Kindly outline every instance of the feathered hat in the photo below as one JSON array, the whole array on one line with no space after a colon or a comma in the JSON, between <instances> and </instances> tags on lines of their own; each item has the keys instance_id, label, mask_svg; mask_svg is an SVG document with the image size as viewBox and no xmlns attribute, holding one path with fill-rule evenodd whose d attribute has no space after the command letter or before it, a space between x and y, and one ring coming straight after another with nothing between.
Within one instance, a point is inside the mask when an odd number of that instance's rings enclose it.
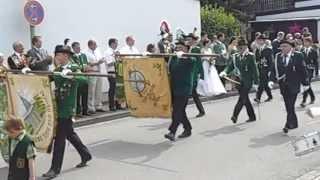
<instances>
[{"instance_id":1,"label":"feathered hat","mask_svg":"<svg viewBox=\"0 0 320 180\"><path fill-rule=\"evenodd\" d=\"M199 39L199 36L197 36L197 28L195 27L192 33L190 33L184 37L187 38L191 38L197 40Z\"/></svg>"},{"instance_id":2,"label":"feathered hat","mask_svg":"<svg viewBox=\"0 0 320 180\"><path fill-rule=\"evenodd\" d=\"M162 22L161 20L160 27L160 35L163 37L161 38L165 38L167 37L171 34L170 31L170 26L167 21L163 20Z\"/></svg>"}]
</instances>

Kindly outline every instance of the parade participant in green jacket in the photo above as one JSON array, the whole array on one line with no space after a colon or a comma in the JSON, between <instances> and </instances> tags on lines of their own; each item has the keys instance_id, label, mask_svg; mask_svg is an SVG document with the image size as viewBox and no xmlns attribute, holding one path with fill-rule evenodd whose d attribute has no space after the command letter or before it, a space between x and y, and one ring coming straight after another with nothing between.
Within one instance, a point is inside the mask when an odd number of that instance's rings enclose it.
<instances>
[{"instance_id":1,"label":"parade participant in green jacket","mask_svg":"<svg viewBox=\"0 0 320 180\"><path fill-rule=\"evenodd\" d=\"M220 77L225 77L231 74L235 75L237 77L237 81L240 83L237 87L240 95L237 103L234 110L231 120L235 123L237 122L238 116L244 105L246 107L249 118L248 122L252 122L256 120L256 116L248 95L251 88L254 87L255 90L257 90L259 80L258 75L258 71L256 62L255 57L253 53L249 52L248 45L247 41L242 37L238 42L239 53L234 54L231 58L231 64L227 66L225 70L220 73Z\"/></svg>"},{"instance_id":2,"label":"parade participant in green jacket","mask_svg":"<svg viewBox=\"0 0 320 180\"><path fill-rule=\"evenodd\" d=\"M192 96L197 108L199 112L199 114L195 117L201 117L205 115L205 111L203 106L200 100L199 95L196 90L198 85L198 82L199 78L204 79L204 73L203 69L202 60L200 56L196 57L195 56L196 61L194 66L192 74L193 74L193 85ZM187 36L185 38L187 45L190 46L189 52L192 53L201 54L201 49L199 45L198 47L198 36L195 35L196 28L195 31Z\"/></svg>"},{"instance_id":3,"label":"parade participant in green jacket","mask_svg":"<svg viewBox=\"0 0 320 180\"><path fill-rule=\"evenodd\" d=\"M4 142L5 150L3 147L1 152L3 157L6 162L9 163L9 167L8 180L36 180L35 163L36 152L33 141L31 139L26 133L24 124L22 120L12 117L5 121L4 128L3 128L8 134L8 138L4 140Z\"/></svg>"},{"instance_id":4,"label":"parade participant in green jacket","mask_svg":"<svg viewBox=\"0 0 320 180\"><path fill-rule=\"evenodd\" d=\"M78 117L80 117L83 115L87 116L92 115L88 113L88 81L86 78L86 80L79 84L77 96L77 105L76 112ZM72 57L72 61L80 67L81 71L82 72L86 72L89 70L89 66L86 54L82 53L81 52L80 43L78 42L73 42L72 44L72 48L75 54Z\"/></svg>"},{"instance_id":5,"label":"parade participant in green jacket","mask_svg":"<svg viewBox=\"0 0 320 180\"><path fill-rule=\"evenodd\" d=\"M183 53L188 53L190 48L186 45L184 40L179 40L176 44L177 56L172 57L169 64L170 80L173 99L172 122L169 128L169 133L164 136L171 141L175 141L175 135L178 127L180 123L183 125L184 131L178 138L185 138L191 136L192 127L189 120L188 120L186 112L186 108L188 101L189 96L192 94L193 84L193 74L192 74L194 67L195 62L195 58L191 57L182 57Z\"/></svg>"},{"instance_id":6,"label":"parade participant in green jacket","mask_svg":"<svg viewBox=\"0 0 320 180\"><path fill-rule=\"evenodd\" d=\"M65 140L67 139L75 148L81 156L81 163L75 167L79 168L86 166L87 162L91 160L92 157L88 149L81 141L79 137L75 132L73 128L73 122L72 118L75 114L76 106L77 89L79 84L80 83L86 80L83 76L69 76L66 74L73 72L81 72L79 66L72 63L71 59L72 53L70 48L62 45L58 45L55 49L55 59L58 65L58 66L55 70L55 74L53 77L55 84L55 91L57 107L57 113L58 117L56 135L54 144L53 157L51 167L49 171L43 175L44 177L53 178L57 176L60 173L63 161L65 146Z\"/></svg>"}]
</instances>

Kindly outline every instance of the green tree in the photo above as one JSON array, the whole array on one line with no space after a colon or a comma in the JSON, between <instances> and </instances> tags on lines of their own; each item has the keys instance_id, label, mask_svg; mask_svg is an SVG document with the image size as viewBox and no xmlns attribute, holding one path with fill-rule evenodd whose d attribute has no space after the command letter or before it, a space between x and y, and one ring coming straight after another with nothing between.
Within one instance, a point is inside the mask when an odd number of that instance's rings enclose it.
<instances>
[{"instance_id":1,"label":"green tree","mask_svg":"<svg viewBox=\"0 0 320 180\"><path fill-rule=\"evenodd\" d=\"M231 13L229 13L222 7L218 7L216 6L214 7L210 5L206 5L206 6L201 7L201 20L202 32L205 32L209 34L214 34L218 32L222 32L226 34L229 37L233 36L241 34L240 33L240 23L238 19Z\"/></svg>"}]
</instances>

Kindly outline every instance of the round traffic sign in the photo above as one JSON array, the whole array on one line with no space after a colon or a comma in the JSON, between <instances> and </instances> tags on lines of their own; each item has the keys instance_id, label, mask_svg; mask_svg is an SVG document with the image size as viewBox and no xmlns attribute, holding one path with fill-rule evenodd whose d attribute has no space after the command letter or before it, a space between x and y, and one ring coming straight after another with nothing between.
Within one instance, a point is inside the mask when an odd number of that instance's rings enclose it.
<instances>
[{"instance_id":1,"label":"round traffic sign","mask_svg":"<svg viewBox=\"0 0 320 180\"><path fill-rule=\"evenodd\" d=\"M34 26L38 25L43 21L44 17L44 9L43 7L38 1L34 0L28 0L24 7L24 14L26 19L29 23L29 24Z\"/></svg>"}]
</instances>

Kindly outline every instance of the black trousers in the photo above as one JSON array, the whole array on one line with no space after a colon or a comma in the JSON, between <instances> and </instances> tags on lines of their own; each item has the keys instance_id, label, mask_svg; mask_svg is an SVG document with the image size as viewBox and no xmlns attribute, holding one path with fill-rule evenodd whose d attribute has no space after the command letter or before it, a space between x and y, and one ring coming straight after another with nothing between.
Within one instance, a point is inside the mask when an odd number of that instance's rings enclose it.
<instances>
[{"instance_id":1,"label":"black trousers","mask_svg":"<svg viewBox=\"0 0 320 180\"><path fill-rule=\"evenodd\" d=\"M268 85L268 78L267 76L262 74L260 80L258 90L256 94L256 98L259 100L260 100L263 92L265 91L267 94L268 98L271 98L269 99L273 98L272 95L271 90Z\"/></svg>"},{"instance_id":2,"label":"black trousers","mask_svg":"<svg viewBox=\"0 0 320 180\"><path fill-rule=\"evenodd\" d=\"M82 84L78 87L77 94L77 114L86 114L88 110L88 83L84 83L86 84Z\"/></svg>"},{"instance_id":3,"label":"black trousers","mask_svg":"<svg viewBox=\"0 0 320 180\"><path fill-rule=\"evenodd\" d=\"M60 173L63 161L65 148L66 140L66 139L73 145L80 155L82 161L88 160L91 156L91 155L88 148L83 144L79 137L75 132L73 126L73 122L71 118L71 117L67 119L58 119L58 122L54 144L53 157L51 167L52 171L53 169L56 173Z\"/></svg>"},{"instance_id":4,"label":"black trousers","mask_svg":"<svg viewBox=\"0 0 320 180\"><path fill-rule=\"evenodd\" d=\"M250 119L256 119L256 118L253 107L250 101L249 97L248 93L249 95L250 88L246 87L242 84L241 84L238 90L239 92L239 98L237 103L234 108L233 115L233 117L238 118L238 116L240 113L244 105L246 107L247 113Z\"/></svg>"},{"instance_id":5,"label":"black trousers","mask_svg":"<svg viewBox=\"0 0 320 180\"><path fill-rule=\"evenodd\" d=\"M185 131L191 131L192 129L191 123L190 122L187 117L186 110L187 105L188 101L188 96L173 96L173 105L172 118L172 122L169 128L169 131L174 134L175 134L180 123L184 125L183 126Z\"/></svg>"},{"instance_id":6,"label":"black trousers","mask_svg":"<svg viewBox=\"0 0 320 180\"><path fill-rule=\"evenodd\" d=\"M116 78L114 77L108 77L108 79L110 87L108 92L109 102L109 107L110 109L114 109L116 105L115 98L116 82Z\"/></svg>"},{"instance_id":7,"label":"black trousers","mask_svg":"<svg viewBox=\"0 0 320 180\"><path fill-rule=\"evenodd\" d=\"M305 103L307 99L308 95L310 95L311 101L314 101L315 100L315 96L313 91L311 87L311 81L313 77L314 70L308 70L309 81L310 83L310 88L306 91L303 93L303 103Z\"/></svg>"},{"instance_id":8,"label":"black trousers","mask_svg":"<svg viewBox=\"0 0 320 180\"><path fill-rule=\"evenodd\" d=\"M297 99L297 95L299 94L294 94L290 93L289 89L285 84L284 86L280 86L281 88L281 93L284 99L286 109L287 113L287 120L285 126L285 127L290 129L291 128L297 128L298 126L298 122L297 117L295 111L295 104Z\"/></svg>"},{"instance_id":9,"label":"black trousers","mask_svg":"<svg viewBox=\"0 0 320 180\"><path fill-rule=\"evenodd\" d=\"M199 95L196 90L197 85L196 84L192 91L192 96L197 108L200 114L201 113L205 113L204 108L201 101L200 100Z\"/></svg>"}]
</instances>

